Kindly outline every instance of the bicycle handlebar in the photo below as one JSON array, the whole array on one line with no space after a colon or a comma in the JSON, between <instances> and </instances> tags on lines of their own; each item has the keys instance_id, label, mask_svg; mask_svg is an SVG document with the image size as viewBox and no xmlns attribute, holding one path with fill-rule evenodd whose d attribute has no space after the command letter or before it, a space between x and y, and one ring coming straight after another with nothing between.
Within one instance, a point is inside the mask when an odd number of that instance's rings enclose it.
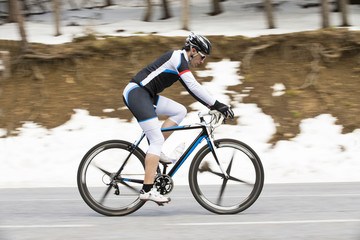
<instances>
[{"instance_id":1,"label":"bicycle handlebar","mask_svg":"<svg viewBox=\"0 0 360 240\"><path fill-rule=\"evenodd\" d=\"M216 110L211 110L209 111L199 112L198 115L202 122L204 116L211 116L210 125L212 128L216 128L220 126L223 122L225 118L225 116L220 112Z\"/></svg>"}]
</instances>

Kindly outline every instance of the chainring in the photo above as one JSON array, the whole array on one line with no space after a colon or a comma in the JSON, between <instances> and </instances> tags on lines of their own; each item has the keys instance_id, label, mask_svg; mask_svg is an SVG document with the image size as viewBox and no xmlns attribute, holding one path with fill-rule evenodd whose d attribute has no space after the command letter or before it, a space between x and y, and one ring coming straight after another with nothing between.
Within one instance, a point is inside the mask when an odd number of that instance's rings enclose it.
<instances>
[{"instance_id":1,"label":"chainring","mask_svg":"<svg viewBox=\"0 0 360 240\"><path fill-rule=\"evenodd\" d=\"M156 176L154 182L154 187L163 195L165 195L169 193L173 190L174 184L173 180L172 179L169 175L164 174L160 174Z\"/></svg>"}]
</instances>

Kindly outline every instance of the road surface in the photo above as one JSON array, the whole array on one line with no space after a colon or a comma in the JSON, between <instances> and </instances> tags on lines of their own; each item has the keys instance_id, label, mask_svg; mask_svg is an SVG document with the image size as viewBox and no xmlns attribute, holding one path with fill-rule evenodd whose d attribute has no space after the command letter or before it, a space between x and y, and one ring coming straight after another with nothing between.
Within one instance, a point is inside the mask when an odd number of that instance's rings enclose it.
<instances>
[{"instance_id":1,"label":"road surface","mask_svg":"<svg viewBox=\"0 0 360 240\"><path fill-rule=\"evenodd\" d=\"M122 217L106 217L95 212L85 204L78 193L76 188L42 188L0 189L0 240L22 240L26 239L41 240L99 239L103 240L114 239L200 239L238 239L285 240L303 239L312 240L316 239L323 240L331 239L336 240L360 240L360 182L354 183L323 183L301 184L269 184L265 185L262 193L256 203L244 212L234 215L217 215L209 212L201 207L192 196L188 186L176 186L171 194L172 202L163 207L159 207L154 203L148 202L138 211L130 215Z\"/></svg>"}]
</instances>

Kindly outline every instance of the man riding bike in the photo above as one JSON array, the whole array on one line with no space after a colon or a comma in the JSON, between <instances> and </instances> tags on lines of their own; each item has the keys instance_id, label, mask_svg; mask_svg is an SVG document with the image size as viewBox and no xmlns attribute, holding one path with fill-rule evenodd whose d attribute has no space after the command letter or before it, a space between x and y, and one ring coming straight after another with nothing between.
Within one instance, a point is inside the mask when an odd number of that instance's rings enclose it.
<instances>
[{"instance_id":1,"label":"man riding bike","mask_svg":"<svg viewBox=\"0 0 360 240\"><path fill-rule=\"evenodd\" d=\"M206 37L197 34L191 33L188 37L182 50L175 50L169 51L144 68L134 76L124 90L123 95L124 102L138 121L148 140L149 146L145 159L145 172L144 183L140 195L140 199L144 201L150 200L161 204L169 202L171 198L161 195L153 186L155 173L158 166L159 160L166 164L170 163L166 158L160 158L164 141L170 136L171 132L161 132L161 128L166 128L178 126L185 116L187 112L186 108L182 105L168 98L158 95L163 90L179 80L189 93L198 101L210 109L219 111L227 117L233 118L234 114L231 108L213 98L195 79L189 67L196 67L204 63L206 55L210 55L212 47L210 42ZM168 117L161 126L157 115L168 115Z\"/></svg>"}]
</instances>

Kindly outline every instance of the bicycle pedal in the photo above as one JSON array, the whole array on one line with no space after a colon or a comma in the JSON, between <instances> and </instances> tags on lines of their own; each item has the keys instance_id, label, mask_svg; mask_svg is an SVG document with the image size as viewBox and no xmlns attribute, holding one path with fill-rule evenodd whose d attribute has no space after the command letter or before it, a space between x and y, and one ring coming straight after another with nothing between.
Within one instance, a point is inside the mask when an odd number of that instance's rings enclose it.
<instances>
[{"instance_id":1,"label":"bicycle pedal","mask_svg":"<svg viewBox=\"0 0 360 240\"><path fill-rule=\"evenodd\" d=\"M159 205L157 206L164 206L165 203L169 203L170 201L170 200L166 202L155 202Z\"/></svg>"}]
</instances>

